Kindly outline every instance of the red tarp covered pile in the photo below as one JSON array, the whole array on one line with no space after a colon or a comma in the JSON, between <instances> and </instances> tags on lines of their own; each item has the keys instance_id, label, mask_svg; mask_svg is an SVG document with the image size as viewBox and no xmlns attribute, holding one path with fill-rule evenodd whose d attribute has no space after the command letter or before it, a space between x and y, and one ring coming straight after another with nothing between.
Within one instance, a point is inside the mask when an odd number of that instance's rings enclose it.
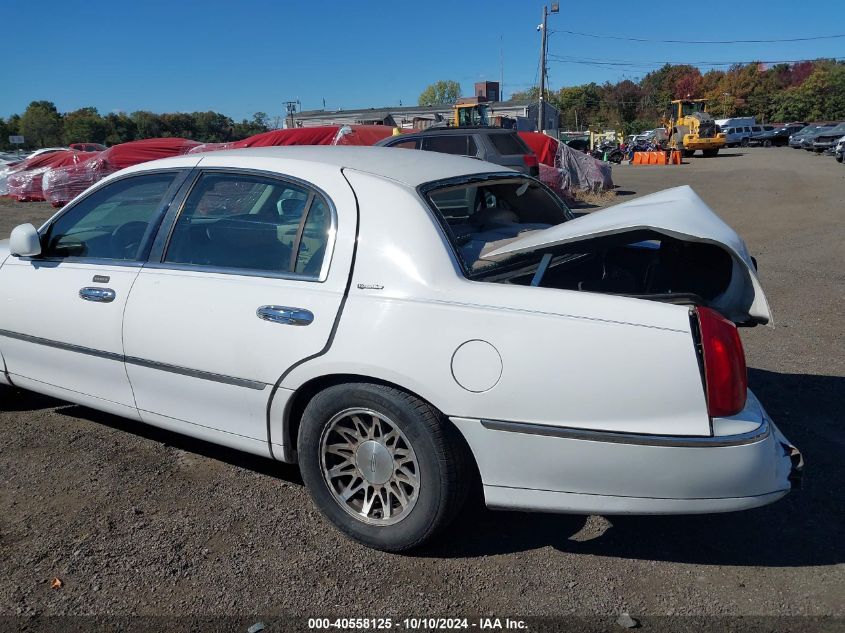
<instances>
[{"instance_id":1,"label":"red tarp covered pile","mask_svg":"<svg viewBox=\"0 0 845 633\"><path fill-rule=\"evenodd\" d=\"M148 161L181 155L198 145L196 141L180 138L154 138L120 144L98 153L93 153L91 157L80 163L52 169L46 173L42 183L43 197L55 207L62 206L90 186L108 175L124 168Z\"/></svg>"},{"instance_id":2,"label":"red tarp covered pile","mask_svg":"<svg viewBox=\"0 0 845 633\"><path fill-rule=\"evenodd\" d=\"M192 149L190 153L206 152L237 148L306 145L347 145L370 146L387 137L392 135L393 128L385 126L349 125L343 126L335 125L275 130L255 135L244 140L225 143L209 143L200 145Z\"/></svg>"},{"instance_id":3,"label":"red tarp covered pile","mask_svg":"<svg viewBox=\"0 0 845 633\"><path fill-rule=\"evenodd\" d=\"M304 145L373 145L382 139L392 135L393 129L387 126L343 125L313 127L276 130L256 135L240 141L225 143L199 143L179 138L148 139L116 145L84 162L59 169L51 169L46 175L42 186L44 197L55 207L61 206L102 178L120 169L143 162L183 154L252 147Z\"/></svg>"},{"instance_id":4,"label":"red tarp covered pile","mask_svg":"<svg viewBox=\"0 0 845 633\"><path fill-rule=\"evenodd\" d=\"M80 152L73 150L45 153L23 161L8 171L6 186L8 195L20 201L41 201L45 199L42 192L42 178L52 169L77 165L89 158L98 154L100 152Z\"/></svg>"},{"instance_id":5,"label":"red tarp covered pile","mask_svg":"<svg viewBox=\"0 0 845 633\"><path fill-rule=\"evenodd\" d=\"M604 191L613 188L610 164L596 159L589 155L575 150L551 137L537 132L519 132L520 136L537 156L540 163L539 180L551 188L566 199L572 199L574 190L596 192Z\"/></svg>"},{"instance_id":6,"label":"red tarp covered pile","mask_svg":"<svg viewBox=\"0 0 845 633\"><path fill-rule=\"evenodd\" d=\"M559 140L544 134L536 132L519 132L519 135L522 139L537 156L539 162L550 167L555 167L555 160L558 150Z\"/></svg>"}]
</instances>

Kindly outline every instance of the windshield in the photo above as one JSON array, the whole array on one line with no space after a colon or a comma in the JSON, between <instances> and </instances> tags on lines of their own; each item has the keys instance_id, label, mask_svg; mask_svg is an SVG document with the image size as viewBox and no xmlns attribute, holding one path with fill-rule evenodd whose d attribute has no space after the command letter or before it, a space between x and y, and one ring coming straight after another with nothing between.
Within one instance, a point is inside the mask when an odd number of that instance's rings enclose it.
<instances>
[{"instance_id":1,"label":"windshield","mask_svg":"<svg viewBox=\"0 0 845 633\"><path fill-rule=\"evenodd\" d=\"M527 232L543 230L571 219L571 212L557 195L536 180L524 177L482 177L477 177L431 184L423 187L425 198L441 222L466 275L472 277L491 272L514 260L540 260L541 254L530 253L486 259L485 254L510 242Z\"/></svg>"},{"instance_id":2,"label":"windshield","mask_svg":"<svg viewBox=\"0 0 845 633\"><path fill-rule=\"evenodd\" d=\"M836 126L832 128L825 129L819 130L825 133L825 135L834 135L841 134L845 133L845 123Z\"/></svg>"}]
</instances>

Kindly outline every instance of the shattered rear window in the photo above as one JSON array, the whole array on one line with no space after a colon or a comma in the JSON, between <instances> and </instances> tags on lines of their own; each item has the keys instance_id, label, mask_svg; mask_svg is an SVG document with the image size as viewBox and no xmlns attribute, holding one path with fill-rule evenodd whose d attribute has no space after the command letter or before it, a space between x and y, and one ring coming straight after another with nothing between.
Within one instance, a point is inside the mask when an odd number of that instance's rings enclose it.
<instances>
[{"instance_id":1,"label":"shattered rear window","mask_svg":"<svg viewBox=\"0 0 845 633\"><path fill-rule=\"evenodd\" d=\"M427 188L426 199L437 214L467 275L471 276L489 272L513 258L538 258L536 254L507 255L497 258L486 258L485 254L505 245L527 232L543 230L573 218L571 213L559 197L535 180L523 177L508 177L497 179L468 179L461 183Z\"/></svg>"}]
</instances>

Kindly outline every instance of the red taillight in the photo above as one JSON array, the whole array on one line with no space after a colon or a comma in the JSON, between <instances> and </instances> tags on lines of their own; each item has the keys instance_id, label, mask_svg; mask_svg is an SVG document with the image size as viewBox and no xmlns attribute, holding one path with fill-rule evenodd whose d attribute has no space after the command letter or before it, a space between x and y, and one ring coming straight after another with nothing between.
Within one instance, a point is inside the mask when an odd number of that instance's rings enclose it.
<instances>
[{"instance_id":1,"label":"red taillight","mask_svg":"<svg viewBox=\"0 0 845 633\"><path fill-rule=\"evenodd\" d=\"M709 413L711 417L728 417L736 414L744 408L747 395L747 373L743 347L736 326L712 309L697 307L697 312L703 356L705 386Z\"/></svg>"},{"instance_id":2,"label":"red taillight","mask_svg":"<svg viewBox=\"0 0 845 633\"><path fill-rule=\"evenodd\" d=\"M537 156L532 153L523 155L523 159L526 166L530 167L534 167L539 165Z\"/></svg>"}]
</instances>

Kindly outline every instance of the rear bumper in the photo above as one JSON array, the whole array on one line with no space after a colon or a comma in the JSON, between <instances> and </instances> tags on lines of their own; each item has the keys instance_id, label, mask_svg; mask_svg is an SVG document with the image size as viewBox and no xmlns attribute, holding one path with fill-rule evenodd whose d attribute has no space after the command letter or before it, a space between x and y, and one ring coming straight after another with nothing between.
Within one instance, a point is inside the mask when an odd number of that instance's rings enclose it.
<instances>
[{"instance_id":1,"label":"rear bumper","mask_svg":"<svg viewBox=\"0 0 845 633\"><path fill-rule=\"evenodd\" d=\"M594 432L581 436L556 427L538 428L517 423L500 423L462 418L452 418L472 449L480 470L487 505L496 508L588 514L685 514L727 512L751 508L774 502L788 493L800 463L800 456L775 426L755 397L750 393L745 410L729 419L714 420L714 427L732 433L715 437L639 436Z\"/></svg>"}]
</instances>

